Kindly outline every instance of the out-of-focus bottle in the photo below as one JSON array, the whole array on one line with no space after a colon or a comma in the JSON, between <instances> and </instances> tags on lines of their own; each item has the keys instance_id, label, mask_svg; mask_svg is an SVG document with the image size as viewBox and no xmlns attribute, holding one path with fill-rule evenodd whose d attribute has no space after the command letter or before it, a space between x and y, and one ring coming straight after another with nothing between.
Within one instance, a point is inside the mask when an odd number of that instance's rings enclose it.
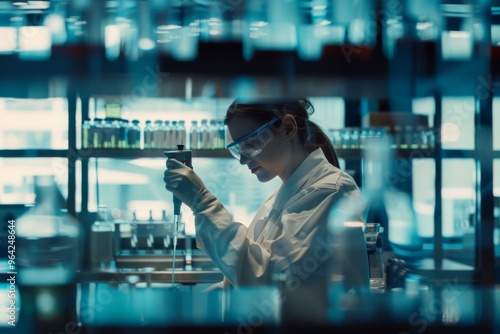
<instances>
[{"instance_id":1,"label":"out-of-focus bottle","mask_svg":"<svg viewBox=\"0 0 500 334\"><path fill-rule=\"evenodd\" d=\"M123 149L128 148L128 140L127 135L130 128L129 123L128 121L124 119L120 119L119 122L119 131L118 144L118 148L119 148Z\"/></svg>"},{"instance_id":2,"label":"out-of-focus bottle","mask_svg":"<svg viewBox=\"0 0 500 334\"><path fill-rule=\"evenodd\" d=\"M54 176L37 176L35 181L36 205L17 220L17 278L22 304L20 316L20 321L33 327L27 332L58 332L64 329L64 326L72 321L76 323L76 273L79 268L82 248L79 223L63 209L65 201L56 184Z\"/></svg>"},{"instance_id":3,"label":"out-of-focus bottle","mask_svg":"<svg viewBox=\"0 0 500 334\"><path fill-rule=\"evenodd\" d=\"M144 149L151 149L153 148L154 134L154 129L152 125L150 120L147 120L145 124L144 131Z\"/></svg>"},{"instance_id":4,"label":"out-of-focus bottle","mask_svg":"<svg viewBox=\"0 0 500 334\"><path fill-rule=\"evenodd\" d=\"M224 149L226 145L225 136L225 128L224 123L223 121L219 121L218 125L219 129L220 147L218 147Z\"/></svg>"},{"instance_id":5,"label":"out-of-focus bottle","mask_svg":"<svg viewBox=\"0 0 500 334\"><path fill-rule=\"evenodd\" d=\"M171 125L170 135L171 141L169 146L169 149L175 149L178 141L178 122L176 121L172 121L172 127Z\"/></svg>"},{"instance_id":6,"label":"out-of-focus bottle","mask_svg":"<svg viewBox=\"0 0 500 334\"><path fill-rule=\"evenodd\" d=\"M393 148L397 149L404 148L405 144L404 143L404 135L402 127L403 126L397 125L394 126L393 141Z\"/></svg>"},{"instance_id":7,"label":"out-of-focus bottle","mask_svg":"<svg viewBox=\"0 0 500 334\"><path fill-rule=\"evenodd\" d=\"M93 132L92 130L93 137L92 135L93 148L95 148L99 149L104 148L104 135L105 129L104 124L104 120L99 118L95 118L94 121Z\"/></svg>"},{"instance_id":8,"label":"out-of-focus bottle","mask_svg":"<svg viewBox=\"0 0 500 334\"><path fill-rule=\"evenodd\" d=\"M435 136L434 129L432 128L430 128L426 131L427 135L427 139L429 144L429 148L433 149L434 147L435 149Z\"/></svg>"},{"instance_id":9,"label":"out-of-focus bottle","mask_svg":"<svg viewBox=\"0 0 500 334\"><path fill-rule=\"evenodd\" d=\"M186 131L185 122L184 120L180 120L178 124L177 135L177 141L176 145L180 144L185 145L186 145Z\"/></svg>"},{"instance_id":10,"label":"out-of-focus bottle","mask_svg":"<svg viewBox=\"0 0 500 334\"><path fill-rule=\"evenodd\" d=\"M409 125L407 125L406 127L405 125L404 138L403 149L408 149L412 148L413 134L413 126Z\"/></svg>"},{"instance_id":11,"label":"out-of-focus bottle","mask_svg":"<svg viewBox=\"0 0 500 334\"><path fill-rule=\"evenodd\" d=\"M127 133L128 143L128 148L135 149L139 149L140 147L140 134L141 130L139 124L139 120L133 120L130 125Z\"/></svg>"},{"instance_id":12,"label":"out-of-focus bottle","mask_svg":"<svg viewBox=\"0 0 500 334\"><path fill-rule=\"evenodd\" d=\"M210 149L216 149L218 144L217 142L218 134L218 126L216 125L216 121L215 119L211 119L209 123L209 127L208 144Z\"/></svg>"},{"instance_id":13,"label":"out-of-focus bottle","mask_svg":"<svg viewBox=\"0 0 500 334\"><path fill-rule=\"evenodd\" d=\"M103 148L107 149L111 148L115 148L112 145L112 137L114 133L112 121L108 119L104 119L103 122L103 126L102 130L103 134Z\"/></svg>"},{"instance_id":14,"label":"out-of-focus bottle","mask_svg":"<svg viewBox=\"0 0 500 334\"><path fill-rule=\"evenodd\" d=\"M359 149L360 145L360 132L358 128L353 128L350 135L351 137L351 144L350 148L353 149Z\"/></svg>"},{"instance_id":15,"label":"out-of-focus bottle","mask_svg":"<svg viewBox=\"0 0 500 334\"><path fill-rule=\"evenodd\" d=\"M422 149L427 149L429 148L429 144L427 134L426 127L424 126L417 126L416 130L416 134L418 142L418 147Z\"/></svg>"},{"instance_id":16,"label":"out-of-focus bottle","mask_svg":"<svg viewBox=\"0 0 500 334\"><path fill-rule=\"evenodd\" d=\"M163 125L162 127L163 122L160 120L156 120L154 123L153 147L157 149L166 147L163 139Z\"/></svg>"},{"instance_id":17,"label":"out-of-focus bottle","mask_svg":"<svg viewBox=\"0 0 500 334\"><path fill-rule=\"evenodd\" d=\"M172 126L170 125L170 121L166 121L164 122L163 123L163 141L165 144L165 148L170 149L172 146L172 139L173 141L172 134Z\"/></svg>"},{"instance_id":18,"label":"out-of-focus bottle","mask_svg":"<svg viewBox=\"0 0 500 334\"><path fill-rule=\"evenodd\" d=\"M198 122L195 120L194 119L191 123L190 134L190 139L189 137L190 143L190 148L193 149L199 149L200 134L199 131Z\"/></svg>"},{"instance_id":19,"label":"out-of-focus bottle","mask_svg":"<svg viewBox=\"0 0 500 334\"><path fill-rule=\"evenodd\" d=\"M85 119L82 125L82 143L81 145L83 149L91 148L92 146L92 144L90 140L91 137L89 136L91 127L90 119Z\"/></svg>"},{"instance_id":20,"label":"out-of-focus bottle","mask_svg":"<svg viewBox=\"0 0 500 334\"><path fill-rule=\"evenodd\" d=\"M199 130L200 134L200 149L207 149L211 148L209 142L209 133L208 120L206 119L202 119L201 125Z\"/></svg>"}]
</instances>

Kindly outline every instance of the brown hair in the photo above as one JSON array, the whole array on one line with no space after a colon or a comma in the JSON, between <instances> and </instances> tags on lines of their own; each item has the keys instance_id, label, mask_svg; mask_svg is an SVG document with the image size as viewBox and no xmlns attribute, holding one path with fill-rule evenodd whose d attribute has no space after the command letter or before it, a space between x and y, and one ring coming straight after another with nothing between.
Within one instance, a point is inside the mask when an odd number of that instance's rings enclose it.
<instances>
[{"instance_id":1,"label":"brown hair","mask_svg":"<svg viewBox=\"0 0 500 334\"><path fill-rule=\"evenodd\" d=\"M322 149L325 156L332 165L339 168L339 162L335 150L328 137L320 127L315 123L309 120L309 116L314 113L314 107L308 98L302 98L290 100L274 100L244 101L236 100L229 106L223 123L226 124L235 117L248 117L262 124L266 123L277 117L281 117L285 115L292 115L296 120L299 139L304 145L307 150L311 152L318 148ZM278 121L277 126L281 123Z\"/></svg>"}]
</instances>

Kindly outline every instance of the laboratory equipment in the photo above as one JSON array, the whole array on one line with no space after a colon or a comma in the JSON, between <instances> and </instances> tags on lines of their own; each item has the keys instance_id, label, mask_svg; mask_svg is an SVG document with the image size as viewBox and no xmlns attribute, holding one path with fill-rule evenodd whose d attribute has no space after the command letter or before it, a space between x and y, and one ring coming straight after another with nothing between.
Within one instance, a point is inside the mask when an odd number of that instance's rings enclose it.
<instances>
[{"instance_id":1,"label":"laboratory equipment","mask_svg":"<svg viewBox=\"0 0 500 334\"><path fill-rule=\"evenodd\" d=\"M182 202L174 194L173 198L174 208L174 233L173 237L174 257L172 269L172 284L174 280L175 260L175 255L177 243L177 238L178 226L180 218L180 210ZM184 150L184 145L178 145L178 151L165 151L164 154L169 159L173 158L183 163L190 168L192 168L192 151L188 150Z\"/></svg>"}]
</instances>

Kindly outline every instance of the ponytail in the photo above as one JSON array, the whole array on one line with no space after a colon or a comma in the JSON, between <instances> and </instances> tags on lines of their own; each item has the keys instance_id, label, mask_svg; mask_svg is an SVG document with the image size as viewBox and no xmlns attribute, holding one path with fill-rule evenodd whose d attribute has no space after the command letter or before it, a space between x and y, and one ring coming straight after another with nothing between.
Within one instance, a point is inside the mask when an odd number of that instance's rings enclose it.
<instances>
[{"instance_id":1,"label":"ponytail","mask_svg":"<svg viewBox=\"0 0 500 334\"><path fill-rule=\"evenodd\" d=\"M311 151L321 148L325 156L330 163L335 167L340 168L338 157L334 148L328 137L322 129L315 123L307 119L308 140L306 142L306 148Z\"/></svg>"}]
</instances>

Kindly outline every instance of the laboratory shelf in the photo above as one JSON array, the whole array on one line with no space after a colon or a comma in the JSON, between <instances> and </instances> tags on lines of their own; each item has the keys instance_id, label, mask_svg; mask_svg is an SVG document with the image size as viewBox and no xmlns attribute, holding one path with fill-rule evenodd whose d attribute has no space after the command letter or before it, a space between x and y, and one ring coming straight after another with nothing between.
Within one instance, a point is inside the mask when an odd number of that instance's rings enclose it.
<instances>
[{"instance_id":1,"label":"laboratory shelf","mask_svg":"<svg viewBox=\"0 0 500 334\"><path fill-rule=\"evenodd\" d=\"M390 155L395 158L400 159L409 159L430 158L434 158L436 155L436 149L394 149L390 151ZM342 159L353 160L363 159L363 149L340 149L336 148L337 156Z\"/></svg>"},{"instance_id":2,"label":"laboratory shelf","mask_svg":"<svg viewBox=\"0 0 500 334\"><path fill-rule=\"evenodd\" d=\"M125 159L148 158L165 158L163 152L168 149L80 149L76 152L80 159L97 158L120 158ZM413 159L434 158L438 156L436 149L395 149L391 151L391 155L398 159ZM441 150L440 158L465 158L478 159L485 153L480 151L468 150ZM211 149L199 150L192 150L193 157L198 158L233 158L226 149ZM342 159L355 160L363 158L363 149L348 149L336 148L337 156ZM500 158L500 151L495 151L492 153L494 158ZM64 156L68 153L56 155L57 156ZM20 157L25 155L16 155Z\"/></svg>"},{"instance_id":3,"label":"laboratory shelf","mask_svg":"<svg viewBox=\"0 0 500 334\"><path fill-rule=\"evenodd\" d=\"M169 149L97 149L78 149L78 155L81 159L96 158L121 158L125 159L148 158L160 158L165 159L163 152ZM192 150L192 154L194 158L230 158L232 157L226 149L213 149L211 150L207 149L205 150Z\"/></svg>"},{"instance_id":4,"label":"laboratory shelf","mask_svg":"<svg viewBox=\"0 0 500 334\"><path fill-rule=\"evenodd\" d=\"M0 149L0 158L66 158L69 154L69 150L61 149Z\"/></svg>"}]
</instances>

